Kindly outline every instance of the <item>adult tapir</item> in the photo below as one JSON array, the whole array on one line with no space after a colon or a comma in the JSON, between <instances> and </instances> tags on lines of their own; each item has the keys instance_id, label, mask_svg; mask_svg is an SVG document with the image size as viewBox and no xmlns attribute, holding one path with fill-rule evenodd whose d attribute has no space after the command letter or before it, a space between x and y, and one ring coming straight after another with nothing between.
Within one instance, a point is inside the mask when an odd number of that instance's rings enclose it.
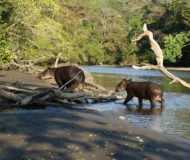
<instances>
[{"instance_id":1,"label":"adult tapir","mask_svg":"<svg viewBox=\"0 0 190 160\"><path fill-rule=\"evenodd\" d=\"M151 108L155 108L156 102L160 102L162 108L163 106L164 101L163 96L163 91L161 87L157 84L152 82L137 82L130 80L124 79L116 86L115 91L117 92L122 91L120 90L125 89L127 92L127 96L124 102L124 104L127 104L133 97L137 97L139 101L139 107L142 107L143 105L142 100L144 99L148 99L150 101L151 107Z\"/></svg>"},{"instance_id":2,"label":"adult tapir","mask_svg":"<svg viewBox=\"0 0 190 160\"><path fill-rule=\"evenodd\" d=\"M77 88L80 90L83 90L85 81L85 75L82 69L81 69L76 66L71 66L71 65L69 66L63 66L56 68L51 68L49 67L42 72L38 74L37 78L42 79L46 79L50 77L54 77L54 78L56 82L59 87L63 86L65 83L66 85L63 89L66 87L69 91L71 91ZM67 83L69 84L66 84Z\"/></svg>"}]
</instances>

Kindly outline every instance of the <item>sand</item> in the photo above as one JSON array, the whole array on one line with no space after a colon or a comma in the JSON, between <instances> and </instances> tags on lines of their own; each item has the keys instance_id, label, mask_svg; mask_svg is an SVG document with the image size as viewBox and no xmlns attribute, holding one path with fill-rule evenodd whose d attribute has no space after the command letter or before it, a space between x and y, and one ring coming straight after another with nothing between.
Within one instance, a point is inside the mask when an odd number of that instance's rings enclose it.
<instances>
[{"instance_id":1,"label":"sand","mask_svg":"<svg viewBox=\"0 0 190 160\"><path fill-rule=\"evenodd\" d=\"M40 110L9 113L0 113L0 160L190 160L190 142L171 136L155 132L149 129L138 128L127 124L122 120L115 118L110 114L105 114L97 112L88 112L63 109L63 111L51 112Z\"/></svg>"}]
</instances>

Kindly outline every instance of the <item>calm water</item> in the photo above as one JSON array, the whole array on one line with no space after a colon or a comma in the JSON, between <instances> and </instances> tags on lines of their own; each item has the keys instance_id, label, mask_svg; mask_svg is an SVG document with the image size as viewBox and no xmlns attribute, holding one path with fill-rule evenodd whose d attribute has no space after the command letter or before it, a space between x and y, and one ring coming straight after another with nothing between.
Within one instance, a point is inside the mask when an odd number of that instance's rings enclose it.
<instances>
[{"instance_id":1,"label":"calm water","mask_svg":"<svg viewBox=\"0 0 190 160\"><path fill-rule=\"evenodd\" d=\"M152 81L158 83L164 88L165 107L162 111L159 107L153 112L149 112L150 105L148 101L143 102L144 104L143 110L138 110L136 107L138 103L136 98L129 102L129 107L127 108L122 104L124 100L113 102L106 103L90 104L85 106L93 108L103 111L107 111L112 112L115 117L124 116L126 123L131 123L138 126L146 128L151 128L159 132L161 132L180 136L187 139L190 139L190 90L177 83L169 85L170 80L158 71L146 70L136 70L129 68L118 68L90 66L83 66L86 70L91 72L96 82L100 84L106 88L110 90L114 90L115 86L124 78L131 78L137 81ZM18 81L22 84L32 87L45 86L50 86L43 81L37 80L35 76L28 74L18 72L6 71L0 71L0 84L5 84L8 82L14 82ZM174 71L173 74L180 77L189 82L190 82L190 72L181 72ZM60 111L59 109L49 107L45 111L49 112ZM14 110L11 112L21 112L18 110ZM22 112L26 112L28 111L20 111Z\"/></svg>"},{"instance_id":2,"label":"calm water","mask_svg":"<svg viewBox=\"0 0 190 160\"><path fill-rule=\"evenodd\" d=\"M118 116L125 116L126 123L131 123L138 126L146 128L151 128L156 131L180 136L187 139L190 139L190 90L177 83L169 85L170 79L166 78L163 74L158 71L148 70L136 70L128 68L115 68L105 67L89 66L84 68L92 73L96 82L113 91L115 87L123 78L131 78L137 81L151 81L155 82L159 84L164 88L165 107L162 111L158 106L154 112L150 112L149 108L150 106L148 101L143 102L144 106L142 110L138 110L136 106L138 102L136 98L129 102L129 106L128 108L122 104L123 101L124 100L110 103L106 103L96 104L90 105L91 108L95 108L99 110L106 111L112 111L114 115ZM189 82L190 82L190 72L174 71L172 73L179 77L180 77Z\"/></svg>"}]
</instances>

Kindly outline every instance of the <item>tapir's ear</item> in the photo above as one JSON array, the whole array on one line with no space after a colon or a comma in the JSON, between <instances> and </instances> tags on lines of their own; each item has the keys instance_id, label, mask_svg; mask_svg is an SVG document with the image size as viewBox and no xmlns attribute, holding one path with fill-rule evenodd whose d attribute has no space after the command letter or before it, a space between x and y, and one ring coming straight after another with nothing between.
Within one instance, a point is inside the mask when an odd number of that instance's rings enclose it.
<instances>
[{"instance_id":1,"label":"tapir's ear","mask_svg":"<svg viewBox=\"0 0 190 160\"><path fill-rule=\"evenodd\" d=\"M125 78L121 81L126 82L128 80Z\"/></svg>"}]
</instances>

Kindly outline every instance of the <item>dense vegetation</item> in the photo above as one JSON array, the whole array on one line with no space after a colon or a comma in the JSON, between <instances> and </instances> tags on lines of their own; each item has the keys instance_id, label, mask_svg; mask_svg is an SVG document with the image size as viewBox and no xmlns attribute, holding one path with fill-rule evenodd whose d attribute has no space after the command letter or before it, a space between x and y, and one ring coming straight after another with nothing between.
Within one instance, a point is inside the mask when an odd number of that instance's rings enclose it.
<instances>
[{"instance_id":1,"label":"dense vegetation","mask_svg":"<svg viewBox=\"0 0 190 160\"><path fill-rule=\"evenodd\" d=\"M146 61L153 63L155 61L146 38L145 38L137 44L131 41L141 30L143 23L147 23L149 28L153 31L156 39L163 48L165 56L165 63L169 64L185 66L190 66L190 51L187 46L183 51L182 47L190 41L190 2L186 0L108 0L16 0L0 0L0 66L6 66L14 62L29 61L37 63L46 63L54 61L58 53L62 62L72 62L82 64L131 64Z\"/></svg>"}]
</instances>

